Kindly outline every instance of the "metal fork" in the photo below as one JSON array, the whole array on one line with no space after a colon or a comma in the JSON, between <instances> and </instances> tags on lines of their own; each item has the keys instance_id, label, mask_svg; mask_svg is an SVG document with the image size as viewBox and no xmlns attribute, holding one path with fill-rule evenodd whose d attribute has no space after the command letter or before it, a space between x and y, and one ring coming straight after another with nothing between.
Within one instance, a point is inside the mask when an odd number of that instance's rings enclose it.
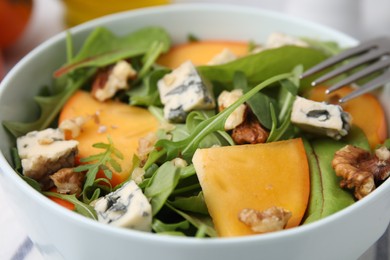
<instances>
[{"instance_id":1,"label":"metal fork","mask_svg":"<svg viewBox=\"0 0 390 260\"><path fill-rule=\"evenodd\" d=\"M332 57L305 71L300 77L303 78L316 73L336 64L349 59L354 58L349 62L314 80L311 84L315 86L359 66L366 64L369 64L362 69L338 82L327 89L325 94L328 94L344 86L352 83L375 72L383 72L375 78L359 87L359 88L348 95L340 99L339 102L342 103L368 92L369 92L389 82L390 82L390 70L386 70L390 65L390 37L381 37L364 42L355 47L346 50L337 55Z\"/></svg>"}]
</instances>

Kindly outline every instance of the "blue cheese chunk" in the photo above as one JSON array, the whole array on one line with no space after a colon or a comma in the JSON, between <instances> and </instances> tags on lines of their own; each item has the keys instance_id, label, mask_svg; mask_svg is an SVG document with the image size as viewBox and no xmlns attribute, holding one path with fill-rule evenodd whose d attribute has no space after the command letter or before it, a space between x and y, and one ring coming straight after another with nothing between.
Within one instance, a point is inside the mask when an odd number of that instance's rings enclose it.
<instances>
[{"instance_id":1,"label":"blue cheese chunk","mask_svg":"<svg viewBox=\"0 0 390 260\"><path fill-rule=\"evenodd\" d=\"M292 122L303 130L313 133L328 136L337 140L343 136L347 135L350 128L351 118L349 114L343 111L343 109L338 105L327 104L324 102L318 102L310 100L300 97L296 97L293 106L291 117Z\"/></svg>"},{"instance_id":2,"label":"blue cheese chunk","mask_svg":"<svg viewBox=\"0 0 390 260\"><path fill-rule=\"evenodd\" d=\"M107 224L134 229L142 231L151 231L152 215L152 210L151 205L146 197L134 181L130 181L119 189L97 200L94 205L98 217L98 221Z\"/></svg>"},{"instance_id":3,"label":"blue cheese chunk","mask_svg":"<svg viewBox=\"0 0 390 260\"><path fill-rule=\"evenodd\" d=\"M78 141L72 140L65 140L62 130L49 128L41 131L33 131L28 133L24 136L17 138L17 147L19 156L21 159L23 170L23 174L38 181L44 189L50 187L52 183L49 177L52 174L63 168L69 168L74 166L74 159L77 152Z\"/></svg>"},{"instance_id":4,"label":"blue cheese chunk","mask_svg":"<svg viewBox=\"0 0 390 260\"><path fill-rule=\"evenodd\" d=\"M158 88L161 100L164 105L164 115L165 119L175 122L184 122L188 113L193 110L210 109L215 107L215 101L211 93L211 85L201 78L194 65L189 61L187 61L158 81Z\"/></svg>"}]
</instances>

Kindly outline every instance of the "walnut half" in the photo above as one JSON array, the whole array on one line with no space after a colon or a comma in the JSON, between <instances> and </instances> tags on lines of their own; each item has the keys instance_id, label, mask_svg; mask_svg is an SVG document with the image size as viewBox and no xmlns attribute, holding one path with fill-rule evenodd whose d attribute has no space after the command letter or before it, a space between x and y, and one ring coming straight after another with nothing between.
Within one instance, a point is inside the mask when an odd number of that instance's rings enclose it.
<instances>
[{"instance_id":1,"label":"walnut half","mask_svg":"<svg viewBox=\"0 0 390 260\"><path fill-rule=\"evenodd\" d=\"M78 196L80 195L82 191L82 187L85 179L85 173L81 172L75 172L74 173L73 168L63 168L58 171L50 176L50 178L54 183L56 187L58 192L64 194L75 194Z\"/></svg>"},{"instance_id":2,"label":"walnut half","mask_svg":"<svg viewBox=\"0 0 390 260\"><path fill-rule=\"evenodd\" d=\"M292 214L291 212L280 207L273 206L273 207L260 211L253 209L243 209L239 214L239 220L252 229L252 231L259 233L264 233L276 231L284 229L287 224L288 220L291 218Z\"/></svg>"},{"instance_id":3,"label":"walnut half","mask_svg":"<svg viewBox=\"0 0 390 260\"><path fill-rule=\"evenodd\" d=\"M245 112L245 118L244 122L234 128L231 135L235 143L239 145L244 144L251 144L264 143L268 140L269 133L260 123L257 118L250 109L248 106Z\"/></svg>"},{"instance_id":4,"label":"walnut half","mask_svg":"<svg viewBox=\"0 0 390 260\"><path fill-rule=\"evenodd\" d=\"M390 174L390 151L385 147L378 148L373 155L368 151L351 145L347 145L335 153L334 157L332 161L332 165L337 175L343 178L340 182L340 186L343 188L355 189L354 194L357 199L361 199L370 193L376 188L376 184L388 178Z\"/></svg>"}]
</instances>

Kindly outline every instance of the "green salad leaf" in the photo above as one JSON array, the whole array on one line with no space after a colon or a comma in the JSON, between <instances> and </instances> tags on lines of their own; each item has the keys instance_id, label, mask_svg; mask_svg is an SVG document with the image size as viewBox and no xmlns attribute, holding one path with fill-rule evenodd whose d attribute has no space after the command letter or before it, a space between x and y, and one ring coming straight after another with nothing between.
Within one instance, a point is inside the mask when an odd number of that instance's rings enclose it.
<instances>
[{"instance_id":1,"label":"green salad leaf","mask_svg":"<svg viewBox=\"0 0 390 260\"><path fill-rule=\"evenodd\" d=\"M343 50L342 49L337 42L331 41L324 41L318 40L311 38L305 37L300 38L308 44L308 45L332 56L337 54L341 52Z\"/></svg>"},{"instance_id":2,"label":"green salad leaf","mask_svg":"<svg viewBox=\"0 0 390 260\"><path fill-rule=\"evenodd\" d=\"M158 168L158 169L152 177L148 185L144 191L145 196L149 198L152 206L152 213L154 217L160 210L178 183L180 178L180 175L177 167L174 166L172 162L168 161Z\"/></svg>"},{"instance_id":3,"label":"green salad leaf","mask_svg":"<svg viewBox=\"0 0 390 260\"><path fill-rule=\"evenodd\" d=\"M108 140L108 143L96 143L92 145L92 147L104 150L103 152L89 156L90 157L81 158L80 161L81 163L85 163L74 168L74 172L81 172L86 171L86 179L84 183L83 192L83 196L85 201L89 201L91 199L86 197L86 190L90 187L94 186L96 176L99 171L102 171L105 175L107 179L112 179L112 169L117 172L121 172L121 167L117 160L123 160L124 158L123 154L117 149L116 149L110 136L107 136ZM93 194L98 191L95 190ZM95 197L94 195L91 197Z\"/></svg>"},{"instance_id":4,"label":"green salad leaf","mask_svg":"<svg viewBox=\"0 0 390 260\"><path fill-rule=\"evenodd\" d=\"M273 102L269 96L260 92L256 92L246 103L259 121L261 125L268 129L270 129L272 125L272 121L270 108L270 104ZM242 89L246 94L250 89L244 72L238 71L234 74L233 83L235 89Z\"/></svg>"},{"instance_id":5,"label":"green salad leaf","mask_svg":"<svg viewBox=\"0 0 390 260\"><path fill-rule=\"evenodd\" d=\"M74 58L55 72L53 76L58 77L80 68L87 67L102 67L113 63L119 60L133 57L145 54L149 51L153 45L157 44L159 47L159 51L164 52L170 48L171 41L169 36L165 30L159 27L149 27L143 28L122 37L116 35L109 30L103 27L98 27L91 33L85 41L82 48Z\"/></svg>"},{"instance_id":6,"label":"green salad leaf","mask_svg":"<svg viewBox=\"0 0 390 260\"><path fill-rule=\"evenodd\" d=\"M335 152L343 147L347 144L355 145L369 151L370 147L366 137L362 131L356 127L353 127L347 138L342 141L338 141L327 138L320 138L309 141L304 138L304 143L309 162L311 186L310 190L311 190L308 209L303 223L306 224L321 219L334 213L354 203L355 201L353 194L349 191L340 187L340 179L335 173L332 167L332 161Z\"/></svg>"},{"instance_id":7,"label":"green salad leaf","mask_svg":"<svg viewBox=\"0 0 390 260\"><path fill-rule=\"evenodd\" d=\"M68 99L79 89L87 83L95 72L95 70L90 70L85 72L82 77L77 77L76 79L70 78L66 79L66 85L57 93L51 96L37 96L33 98L39 106L40 110L40 115L38 119L32 122L24 123L25 122L4 121L3 124L8 131L15 137L18 137L27 133L34 130L42 130L48 128L52 123Z\"/></svg>"},{"instance_id":8,"label":"green salad leaf","mask_svg":"<svg viewBox=\"0 0 390 260\"><path fill-rule=\"evenodd\" d=\"M208 210L204 199L203 192L199 192L198 195L194 196L186 197L176 197L174 201L170 201L170 204L176 208L180 210L186 211L203 214L208 215Z\"/></svg>"},{"instance_id":9,"label":"green salad leaf","mask_svg":"<svg viewBox=\"0 0 390 260\"><path fill-rule=\"evenodd\" d=\"M147 106L154 106L155 108L158 106L162 106L157 86L157 81L161 78L171 70L165 69L159 69L153 71L149 73L144 77L141 85L130 89L127 93L130 97L130 105Z\"/></svg>"},{"instance_id":10,"label":"green salad leaf","mask_svg":"<svg viewBox=\"0 0 390 260\"><path fill-rule=\"evenodd\" d=\"M176 223L165 223L157 219L154 219L152 225L152 230L157 233L159 234L178 235L185 236L183 233L178 231L179 230L187 230L191 224L186 220Z\"/></svg>"},{"instance_id":11,"label":"green salad leaf","mask_svg":"<svg viewBox=\"0 0 390 260\"><path fill-rule=\"evenodd\" d=\"M167 203L166 206L175 212L186 220L187 220L194 226L199 229L202 229L203 232L210 237L217 237L217 233L214 227L211 217L202 214L190 213L185 212L176 208L172 205L169 203Z\"/></svg>"},{"instance_id":12,"label":"green salad leaf","mask_svg":"<svg viewBox=\"0 0 390 260\"><path fill-rule=\"evenodd\" d=\"M232 87L231 85L234 74L238 71L244 72L250 86L266 80L276 75L289 72L293 70L296 65L301 64L305 70L326 59L328 56L321 51L316 49L293 46L286 46L278 48L266 50L259 53L250 55L225 64L213 66L199 66L198 70L203 76L211 81L216 81ZM302 90L306 89L310 87L310 82L315 78L311 77L303 79L300 86Z\"/></svg>"},{"instance_id":13,"label":"green salad leaf","mask_svg":"<svg viewBox=\"0 0 390 260\"><path fill-rule=\"evenodd\" d=\"M200 142L207 136L212 133L216 131L223 131L225 122L231 113L239 106L251 98L254 94L268 86L278 82L281 80L286 79L293 75L290 73L286 73L277 75L266 80L256 86L242 96L234 103L230 106L225 109L221 112L205 120L198 124L194 130L192 131L191 135L184 139L176 142L168 140L160 140L156 143L156 147L162 148L166 151L167 159L168 161L180 155L183 158L188 161L190 161L195 151L198 147Z\"/></svg>"},{"instance_id":14,"label":"green salad leaf","mask_svg":"<svg viewBox=\"0 0 390 260\"><path fill-rule=\"evenodd\" d=\"M44 195L47 196L55 197L61 199L62 199L71 203L75 205L75 209L74 211L84 216L92 219L97 220L97 216L96 212L93 207L80 201L76 196L75 194L71 195L64 194L60 194L55 192L43 192Z\"/></svg>"}]
</instances>

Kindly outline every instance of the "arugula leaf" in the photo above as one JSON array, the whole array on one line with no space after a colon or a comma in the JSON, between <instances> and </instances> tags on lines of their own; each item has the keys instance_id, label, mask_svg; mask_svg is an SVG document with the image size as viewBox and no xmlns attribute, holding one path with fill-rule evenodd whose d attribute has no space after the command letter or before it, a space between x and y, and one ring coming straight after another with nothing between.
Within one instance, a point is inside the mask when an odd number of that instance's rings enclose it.
<instances>
[{"instance_id":1,"label":"arugula leaf","mask_svg":"<svg viewBox=\"0 0 390 260\"><path fill-rule=\"evenodd\" d=\"M139 72L138 75L139 78L143 78L144 76L151 68L155 63L156 60L164 50L165 47L163 42L159 41L155 41L149 48L149 49L146 53L143 58L143 66Z\"/></svg>"},{"instance_id":2,"label":"arugula leaf","mask_svg":"<svg viewBox=\"0 0 390 260\"><path fill-rule=\"evenodd\" d=\"M93 207L89 205L84 203L77 199L75 194L72 195L62 194L54 192L43 192L44 195L54 197L65 200L75 205L75 209L74 211L84 216L92 219L97 220L97 217L96 212Z\"/></svg>"},{"instance_id":3,"label":"arugula leaf","mask_svg":"<svg viewBox=\"0 0 390 260\"><path fill-rule=\"evenodd\" d=\"M310 46L319 50L332 56L337 54L341 52L342 50L343 49L339 46L337 42L331 41L323 41L305 37L299 38L304 41Z\"/></svg>"},{"instance_id":4,"label":"arugula leaf","mask_svg":"<svg viewBox=\"0 0 390 260\"><path fill-rule=\"evenodd\" d=\"M259 53L250 55L225 64L213 66L201 66L197 67L198 71L206 78L213 82L215 81L227 85L231 84L234 74L238 71L243 71L248 81L249 85L256 84L279 74L290 72L298 64L302 64L305 70L326 59L328 56L321 51L310 48L305 48L294 46L285 46L279 48L266 50ZM314 78L315 76L303 79L301 83L301 90L303 90L310 87L310 83ZM319 73L316 77L320 75Z\"/></svg>"},{"instance_id":5,"label":"arugula leaf","mask_svg":"<svg viewBox=\"0 0 390 260\"><path fill-rule=\"evenodd\" d=\"M170 38L166 31L159 27L147 27L121 37L115 35L107 29L102 27L97 27L87 38L82 48L74 58L55 72L53 76L58 77L80 68L87 67L100 67L108 65L120 60L145 54L155 42L159 42L162 53L165 52L170 48Z\"/></svg>"},{"instance_id":6,"label":"arugula leaf","mask_svg":"<svg viewBox=\"0 0 390 260\"><path fill-rule=\"evenodd\" d=\"M352 194L348 191L341 188L339 184L339 179L332 169L331 164L334 152L343 147L345 144L332 140L326 139L322 139L311 142L304 141L306 151L308 158L310 170L311 190L307 215L304 221L304 224L312 222L330 215L354 203L355 202Z\"/></svg>"},{"instance_id":7,"label":"arugula leaf","mask_svg":"<svg viewBox=\"0 0 390 260\"><path fill-rule=\"evenodd\" d=\"M390 149L390 139L386 139L383 144L386 148Z\"/></svg>"},{"instance_id":8,"label":"arugula leaf","mask_svg":"<svg viewBox=\"0 0 390 260\"><path fill-rule=\"evenodd\" d=\"M270 106L272 121L272 127L269 135L267 139L267 142L274 142L283 139L284 135L290 127L292 124L290 118L292 108L291 106L287 112L286 117L285 119L284 119L279 127L278 126L277 122L278 122L275 111L274 107L271 103Z\"/></svg>"},{"instance_id":9,"label":"arugula leaf","mask_svg":"<svg viewBox=\"0 0 390 260\"><path fill-rule=\"evenodd\" d=\"M275 108L271 102L270 105L270 109L272 121L272 125L271 130L266 142L271 142L280 140L286 138L286 133L293 128L291 121L291 115L293 103L295 99L298 92L299 84L299 76L302 74L303 68L299 65L294 68L293 75L290 79L280 80L281 87L279 92L278 103L281 108L278 116L276 116Z\"/></svg>"},{"instance_id":10,"label":"arugula leaf","mask_svg":"<svg viewBox=\"0 0 390 260\"><path fill-rule=\"evenodd\" d=\"M216 115L209 118L205 120L198 124L189 137L180 141L175 142L168 140L160 140L156 143L155 147L160 147L166 150L167 159L170 160L180 155L183 158L188 161L191 159L193 154L198 147L203 138L212 133L219 130L223 131L225 122L231 113L239 106L251 98L255 94L259 91L272 84L284 79L291 77L292 73L286 73L284 74L277 75L266 80L256 86L242 96L234 103Z\"/></svg>"},{"instance_id":11,"label":"arugula leaf","mask_svg":"<svg viewBox=\"0 0 390 260\"><path fill-rule=\"evenodd\" d=\"M147 106L162 106L157 86L157 82L166 74L171 70L165 69L160 69L151 72L143 78L143 82L140 86L130 89L127 93L130 97L130 105Z\"/></svg>"},{"instance_id":12,"label":"arugula leaf","mask_svg":"<svg viewBox=\"0 0 390 260\"><path fill-rule=\"evenodd\" d=\"M347 136L341 140L337 141L329 138L323 138L315 139L310 141L303 139L305 148L308 158L310 170L310 181L311 189L308 208L303 223L307 224L330 215L356 202L353 195L349 190L340 188L340 179L335 173L331 163L335 152L348 144L356 146L369 151L370 147L367 137L361 129L355 126L353 126Z\"/></svg>"},{"instance_id":13,"label":"arugula leaf","mask_svg":"<svg viewBox=\"0 0 390 260\"><path fill-rule=\"evenodd\" d=\"M271 102L270 97L260 92L257 92L246 102L251 109L251 110L264 128L270 129L272 125L272 119L270 113L270 104ZM233 83L235 89L242 89L245 93L250 90L245 74L241 71L237 71L234 75Z\"/></svg>"},{"instance_id":14,"label":"arugula leaf","mask_svg":"<svg viewBox=\"0 0 390 260\"><path fill-rule=\"evenodd\" d=\"M67 79L67 83L65 87L61 91L56 94L52 96L37 96L33 99L38 103L40 110L40 115L38 119L32 122L26 123L22 122L6 121L3 122L4 127L15 137L18 137L27 133L34 130L41 130L46 128L53 122L63 106L70 97L80 88L88 81L95 72L95 70L89 70L81 77L75 80L70 78Z\"/></svg>"},{"instance_id":15,"label":"arugula leaf","mask_svg":"<svg viewBox=\"0 0 390 260\"><path fill-rule=\"evenodd\" d=\"M175 232L178 230L176 229L187 230L189 227L190 223L186 220L176 223L165 223L157 219L154 219L152 225L152 230L156 232L156 233L160 233L167 234L167 232Z\"/></svg>"},{"instance_id":16,"label":"arugula leaf","mask_svg":"<svg viewBox=\"0 0 390 260\"><path fill-rule=\"evenodd\" d=\"M91 145L95 148L106 150L104 152L100 153L84 158L80 159L81 163L87 163L74 168L74 172L81 172L86 171L86 180L84 184L83 191L83 195L85 198L85 200L89 200L86 197L86 192L87 188L93 186L97 174L101 169L109 180L112 178L112 170L108 166L108 165L112 167L115 171L120 172L121 170L121 165L115 160L118 159L123 160L123 154L119 150L115 148L112 140L110 136L107 136L108 140L108 143L98 143Z\"/></svg>"},{"instance_id":17,"label":"arugula leaf","mask_svg":"<svg viewBox=\"0 0 390 260\"><path fill-rule=\"evenodd\" d=\"M185 167L180 168L180 177L181 179L185 179L192 176L196 174L196 172L193 164L191 164Z\"/></svg>"},{"instance_id":18,"label":"arugula leaf","mask_svg":"<svg viewBox=\"0 0 390 260\"><path fill-rule=\"evenodd\" d=\"M195 235L196 238L205 238L207 234L206 232L208 227L204 224L201 224L198 228L198 229Z\"/></svg>"},{"instance_id":19,"label":"arugula leaf","mask_svg":"<svg viewBox=\"0 0 390 260\"><path fill-rule=\"evenodd\" d=\"M177 167L174 166L172 162L168 161L163 164L159 168L155 173L147 186L144 191L145 196L149 198L152 206L152 213L154 217L160 210L178 183L180 178L180 175Z\"/></svg>"},{"instance_id":20,"label":"arugula leaf","mask_svg":"<svg viewBox=\"0 0 390 260\"><path fill-rule=\"evenodd\" d=\"M223 130L219 130L208 135L199 143L199 148L208 148L214 145L226 146L227 145L236 145L231 137L227 132ZM215 115L214 111L197 110L192 112L187 116L186 123L186 129L187 131L185 137L186 138L192 133L198 124L207 119ZM179 139L177 138L172 138L173 141L178 141L184 139L184 138Z\"/></svg>"},{"instance_id":21,"label":"arugula leaf","mask_svg":"<svg viewBox=\"0 0 390 260\"><path fill-rule=\"evenodd\" d=\"M281 82L280 80L281 87L278 99L278 102L280 109L278 117L278 121L280 122L284 120L288 117L289 118L290 116L288 111L289 111L298 93L299 84L296 84L289 80L282 80Z\"/></svg>"},{"instance_id":22,"label":"arugula leaf","mask_svg":"<svg viewBox=\"0 0 390 260\"><path fill-rule=\"evenodd\" d=\"M208 215L209 213L204 199L203 192L199 192L199 194L195 196L185 197L176 197L174 201L170 201L170 204L176 208L181 210Z\"/></svg>"},{"instance_id":23,"label":"arugula leaf","mask_svg":"<svg viewBox=\"0 0 390 260\"><path fill-rule=\"evenodd\" d=\"M169 208L187 220L194 226L199 229L201 229L210 237L216 237L217 233L214 227L211 217L201 214L191 213L187 213L176 208L168 202L166 204L168 208Z\"/></svg>"}]
</instances>

